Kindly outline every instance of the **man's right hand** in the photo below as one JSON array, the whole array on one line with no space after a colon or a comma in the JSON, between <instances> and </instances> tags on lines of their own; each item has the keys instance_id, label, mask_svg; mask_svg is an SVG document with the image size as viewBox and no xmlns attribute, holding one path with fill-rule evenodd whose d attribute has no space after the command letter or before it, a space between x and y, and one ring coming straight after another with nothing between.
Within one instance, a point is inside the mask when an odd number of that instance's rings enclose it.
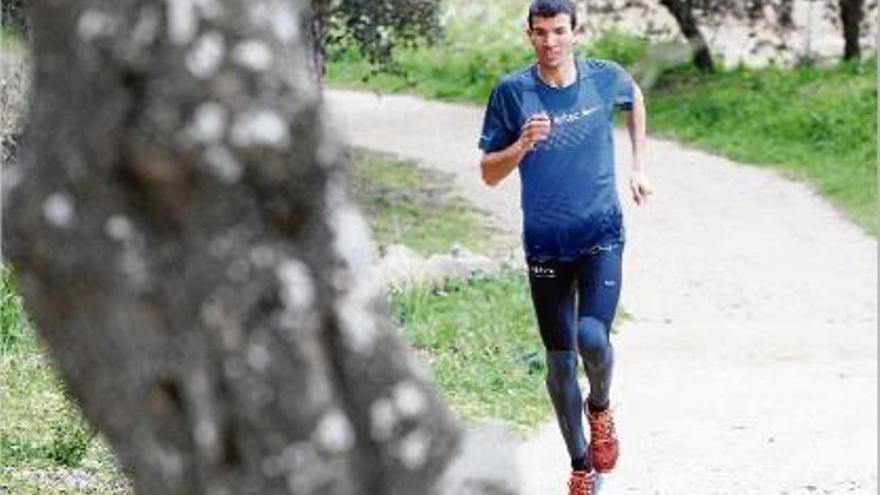
<instances>
[{"instance_id":1,"label":"man's right hand","mask_svg":"<svg viewBox=\"0 0 880 495\"><path fill-rule=\"evenodd\" d=\"M519 140L524 150L532 150L536 147L538 143L547 139L550 133L551 127L551 121L549 117L546 113L542 112L531 115L527 120L520 135Z\"/></svg>"},{"instance_id":2,"label":"man's right hand","mask_svg":"<svg viewBox=\"0 0 880 495\"><path fill-rule=\"evenodd\" d=\"M542 112L529 117L522 129L518 139L502 150L484 154L481 163L482 178L487 185L495 186L515 169L526 154L535 148L538 143L547 139L549 135L551 123L549 116Z\"/></svg>"}]
</instances>

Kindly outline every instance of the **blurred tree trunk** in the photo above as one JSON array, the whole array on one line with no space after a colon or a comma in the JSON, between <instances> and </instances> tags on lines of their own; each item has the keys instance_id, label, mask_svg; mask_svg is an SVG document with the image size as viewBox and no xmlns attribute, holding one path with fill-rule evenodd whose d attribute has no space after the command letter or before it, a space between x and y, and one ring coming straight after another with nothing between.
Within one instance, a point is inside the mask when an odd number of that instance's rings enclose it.
<instances>
[{"instance_id":1,"label":"blurred tree trunk","mask_svg":"<svg viewBox=\"0 0 880 495\"><path fill-rule=\"evenodd\" d=\"M693 53L693 62L698 69L704 72L714 72L714 66L711 54L707 43L704 37L700 31L695 17L693 13L691 0L661 0L661 4L667 9L676 21L682 33L687 40Z\"/></svg>"},{"instance_id":2,"label":"blurred tree trunk","mask_svg":"<svg viewBox=\"0 0 880 495\"><path fill-rule=\"evenodd\" d=\"M4 250L15 269L26 305L62 376L90 423L106 437L139 494L388 494L437 493L438 480L453 460L461 436L446 407L412 361L409 349L387 319L383 292L370 273L369 239L365 224L345 195L343 153L326 126L319 89L308 71L308 7L304 1L50 0L33 3L34 88L19 161L4 173ZM470 484L496 493L508 493L490 482Z\"/></svg>"},{"instance_id":3,"label":"blurred tree trunk","mask_svg":"<svg viewBox=\"0 0 880 495\"><path fill-rule=\"evenodd\" d=\"M329 0L311 0L312 7L310 38L312 49L311 56L312 70L320 84L326 72L326 58L327 50L326 46L327 30L329 29L331 5Z\"/></svg>"},{"instance_id":4,"label":"blurred tree trunk","mask_svg":"<svg viewBox=\"0 0 880 495\"><path fill-rule=\"evenodd\" d=\"M856 59L860 58L860 47L859 43L860 33L860 26L863 16L863 0L839 0L839 4L842 28L845 45L844 48L844 60Z\"/></svg>"}]
</instances>

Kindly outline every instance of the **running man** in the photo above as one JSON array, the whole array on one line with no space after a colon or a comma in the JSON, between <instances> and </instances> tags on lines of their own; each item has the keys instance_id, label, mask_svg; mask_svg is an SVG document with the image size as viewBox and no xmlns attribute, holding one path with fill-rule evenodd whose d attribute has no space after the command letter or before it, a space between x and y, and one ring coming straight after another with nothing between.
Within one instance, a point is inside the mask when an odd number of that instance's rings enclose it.
<instances>
[{"instance_id":1,"label":"running man","mask_svg":"<svg viewBox=\"0 0 880 495\"><path fill-rule=\"evenodd\" d=\"M575 42L576 12L571 0L534 0L529 7L527 35L536 55L535 65L504 77L494 89L487 106L479 146L485 152L480 163L484 182L494 187L518 167L522 185L523 239L533 304L546 353L548 390L571 461L570 495L592 495L597 474L614 469L619 452L609 398L614 355L609 333L621 290L621 267L624 238L622 213L615 182L613 138L613 111L623 109L632 147L632 168L629 184L633 201L641 206L653 192L644 171L645 111L641 90L618 64L610 61L575 58L573 48ZM584 402L577 380L578 352L583 362L589 384L589 395ZM581 411L586 414L590 428L590 442L585 441Z\"/></svg>"}]
</instances>

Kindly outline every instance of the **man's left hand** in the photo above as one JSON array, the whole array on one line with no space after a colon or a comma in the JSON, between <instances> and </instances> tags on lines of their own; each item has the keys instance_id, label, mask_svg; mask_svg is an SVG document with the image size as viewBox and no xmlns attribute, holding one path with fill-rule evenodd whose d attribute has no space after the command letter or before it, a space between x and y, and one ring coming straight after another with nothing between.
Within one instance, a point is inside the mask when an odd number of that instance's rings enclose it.
<instances>
[{"instance_id":1,"label":"man's left hand","mask_svg":"<svg viewBox=\"0 0 880 495\"><path fill-rule=\"evenodd\" d=\"M647 200L649 195L653 194L653 189L645 173L643 172L633 172L630 177L629 184L633 199L637 205L642 206Z\"/></svg>"}]
</instances>

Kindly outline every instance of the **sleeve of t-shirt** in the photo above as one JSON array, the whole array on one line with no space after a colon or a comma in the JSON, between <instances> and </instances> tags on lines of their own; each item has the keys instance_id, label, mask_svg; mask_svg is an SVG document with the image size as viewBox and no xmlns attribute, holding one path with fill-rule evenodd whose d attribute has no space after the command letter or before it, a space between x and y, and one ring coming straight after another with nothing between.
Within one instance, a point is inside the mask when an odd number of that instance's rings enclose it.
<instances>
[{"instance_id":1,"label":"sleeve of t-shirt","mask_svg":"<svg viewBox=\"0 0 880 495\"><path fill-rule=\"evenodd\" d=\"M487 153L503 150L517 139L518 133L512 118L512 110L510 100L510 86L503 83L495 87L492 92L487 105L484 117L482 129L478 144L479 148Z\"/></svg>"},{"instance_id":2,"label":"sleeve of t-shirt","mask_svg":"<svg viewBox=\"0 0 880 495\"><path fill-rule=\"evenodd\" d=\"M634 90L634 82L632 78L623 67L614 62L609 62L608 66L614 74L614 105L621 109L628 111L632 109Z\"/></svg>"}]
</instances>

